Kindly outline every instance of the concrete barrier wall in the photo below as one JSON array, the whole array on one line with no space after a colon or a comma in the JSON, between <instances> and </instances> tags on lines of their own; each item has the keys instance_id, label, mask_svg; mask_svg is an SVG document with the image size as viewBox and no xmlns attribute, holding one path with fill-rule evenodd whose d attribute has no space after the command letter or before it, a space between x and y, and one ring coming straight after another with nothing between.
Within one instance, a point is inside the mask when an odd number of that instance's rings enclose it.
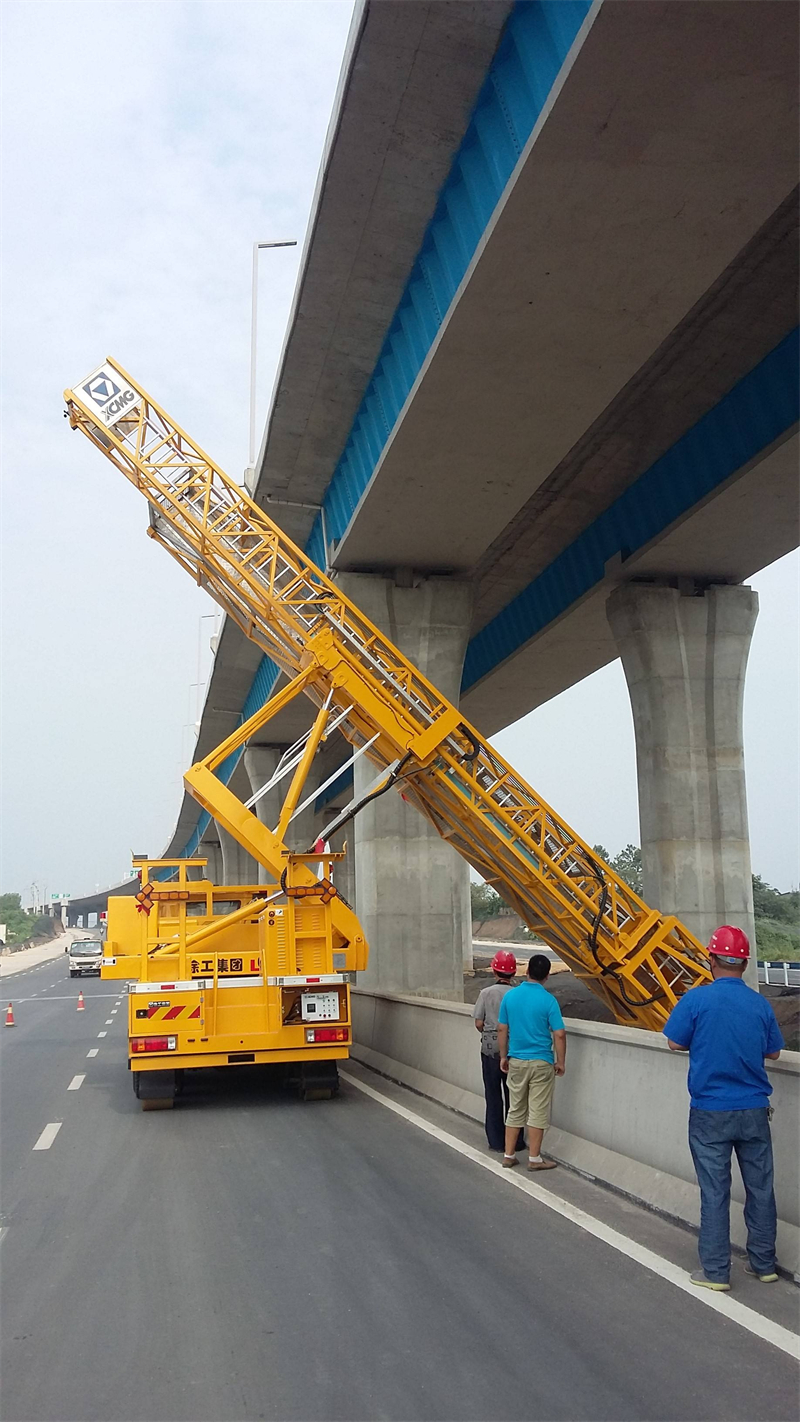
<instances>
[{"instance_id":1,"label":"concrete barrier wall","mask_svg":"<svg viewBox=\"0 0 800 1422\"><path fill-rule=\"evenodd\" d=\"M544 1146L551 1156L645 1203L693 1226L699 1222L699 1198L687 1141L687 1055L671 1053L661 1035L640 1030L568 1019L567 1074L556 1083L552 1125ZM468 1005L358 989L353 990L354 1057L395 1080L477 1120L483 1121L483 1098L478 1039ZM778 1254L783 1266L800 1275L800 1224L797 1163L800 1158L800 1053L786 1051L779 1062L767 1064L773 1086L773 1131L779 1223ZM741 1181L734 1167L732 1237L737 1245L745 1242Z\"/></svg>"}]
</instances>

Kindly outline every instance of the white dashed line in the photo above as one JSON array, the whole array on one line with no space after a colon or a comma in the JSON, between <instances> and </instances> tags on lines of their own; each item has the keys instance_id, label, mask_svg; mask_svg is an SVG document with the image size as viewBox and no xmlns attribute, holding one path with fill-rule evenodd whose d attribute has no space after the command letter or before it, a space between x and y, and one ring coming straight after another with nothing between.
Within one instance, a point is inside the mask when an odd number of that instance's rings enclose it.
<instances>
[{"instance_id":1,"label":"white dashed line","mask_svg":"<svg viewBox=\"0 0 800 1422\"><path fill-rule=\"evenodd\" d=\"M110 1019L107 1019L105 1024L106 1026L111 1025L113 1025L113 1018L108 1018Z\"/></svg>"},{"instance_id":2,"label":"white dashed line","mask_svg":"<svg viewBox=\"0 0 800 1422\"><path fill-rule=\"evenodd\" d=\"M90 1050L87 1054L87 1058L93 1058L97 1056L99 1051L98 1047Z\"/></svg>"},{"instance_id":3,"label":"white dashed line","mask_svg":"<svg viewBox=\"0 0 800 1422\"><path fill-rule=\"evenodd\" d=\"M102 1031L98 1033L98 1038L105 1038L107 1035L106 1031Z\"/></svg>"},{"instance_id":4,"label":"white dashed line","mask_svg":"<svg viewBox=\"0 0 800 1422\"><path fill-rule=\"evenodd\" d=\"M54 1122L46 1125L32 1149L36 1151L41 1150L48 1150L51 1146L61 1128L62 1122Z\"/></svg>"},{"instance_id":5,"label":"white dashed line","mask_svg":"<svg viewBox=\"0 0 800 1422\"><path fill-rule=\"evenodd\" d=\"M79 1089L85 1079L85 1074L77 1074L72 1079L67 1088L68 1091L75 1091Z\"/></svg>"}]
</instances>

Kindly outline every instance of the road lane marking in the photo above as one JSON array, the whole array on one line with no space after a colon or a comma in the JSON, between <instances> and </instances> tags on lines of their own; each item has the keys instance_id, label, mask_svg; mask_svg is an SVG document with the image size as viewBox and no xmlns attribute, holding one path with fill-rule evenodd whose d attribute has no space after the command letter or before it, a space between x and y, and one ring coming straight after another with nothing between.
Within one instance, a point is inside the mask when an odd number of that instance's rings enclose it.
<instances>
[{"instance_id":1,"label":"road lane marking","mask_svg":"<svg viewBox=\"0 0 800 1422\"><path fill-rule=\"evenodd\" d=\"M789 1330L724 1294L699 1289L691 1283L687 1271L660 1256L527 1177L504 1167L479 1151L344 1071L339 1071L342 1079L424 1132L490 1172L503 1181L531 1196L545 1206L684 1292L701 1304L711 1308L796 1359L800 1359L800 1338Z\"/></svg>"},{"instance_id":2,"label":"road lane marking","mask_svg":"<svg viewBox=\"0 0 800 1422\"><path fill-rule=\"evenodd\" d=\"M48 1150L51 1146L61 1128L62 1122L54 1122L46 1125L32 1149L36 1151L41 1150Z\"/></svg>"},{"instance_id":3,"label":"road lane marking","mask_svg":"<svg viewBox=\"0 0 800 1422\"><path fill-rule=\"evenodd\" d=\"M105 1024L106 1026L111 1025L113 1025L113 1018L108 1018L110 1019L107 1019Z\"/></svg>"},{"instance_id":4,"label":"road lane marking","mask_svg":"<svg viewBox=\"0 0 800 1422\"><path fill-rule=\"evenodd\" d=\"M87 1058L92 1058L97 1056L99 1051L98 1047L90 1050L87 1054Z\"/></svg>"},{"instance_id":5,"label":"road lane marking","mask_svg":"<svg viewBox=\"0 0 800 1422\"><path fill-rule=\"evenodd\" d=\"M85 1074L77 1074L72 1079L67 1088L68 1091L74 1091L79 1090L85 1078Z\"/></svg>"},{"instance_id":6,"label":"road lane marking","mask_svg":"<svg viewBox=\"0 0 800 1422\"><path fill-rule=\"evenodd\" d=\"M98 1033L98 1038L104 1038L108 1035L107 1034L105 1030Z\"/></svg>"}]
</instances>

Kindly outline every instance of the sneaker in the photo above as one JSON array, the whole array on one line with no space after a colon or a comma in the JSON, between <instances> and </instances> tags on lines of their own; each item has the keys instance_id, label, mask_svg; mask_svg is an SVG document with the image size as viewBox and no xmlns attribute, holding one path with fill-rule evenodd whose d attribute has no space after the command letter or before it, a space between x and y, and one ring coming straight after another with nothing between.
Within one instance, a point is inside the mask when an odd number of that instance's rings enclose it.
<instances>
[{"instance_id":1,"label":"sneaker","mask_svg":"<svg viewBox=\"0 0 800 1422\"><path fill-rule=\"evenodd\" d=\"M748 1261L744 1266L744 1273L757 1279L761 1282L765 1283L778 1281L779 1276L777 1272L773 1271L762 1273L753 1268Z\"/></svg>"},{"instance_id":2,"label":"sneaker","mask_svg":"<svg viewBox=\"0 0 800 1422\"><path fill-rule=\"evenodd\" d=\"M729 1282L715 1281L708 1278L703 1270L690 1273L690 1281L695 1285L699 1287L705 1287L713 1291L729 1291L731 1286Z\"/></svg>"},{"instance_id":3,"label":"sneaker","mask_svg":"<svg viewBox=\"0 0 800 1422\"><path fill-rule=\"evenodd\" d=\"M503 1168L512 1168L518 1165L516 1154L511 1156L504 1154L502 1162Z\"/></svg>"}]
</instances>

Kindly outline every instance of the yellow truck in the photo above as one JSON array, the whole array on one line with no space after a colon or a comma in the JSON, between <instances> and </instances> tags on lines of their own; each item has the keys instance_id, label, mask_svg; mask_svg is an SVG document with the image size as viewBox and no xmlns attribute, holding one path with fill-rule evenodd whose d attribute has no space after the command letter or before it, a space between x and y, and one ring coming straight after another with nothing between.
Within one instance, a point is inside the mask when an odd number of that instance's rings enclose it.
<instances>
[{"instance_id":1,"label":"yellow truck","mask_svg":"<svg viewBox=\"0 0 800 1422\"><path fill-rule=\"evenodd\" d=\"M304 1099L330 1097L338 1090L336 1062L348 1056L351 1039L350 976L366 965L367 946L354 915L335 893L329 876L332 854L297 856L286 853L281 886L219 886L200 876L207 861L195 859L134 860L142 885L137 896L110 897L102 975L128 981L129 1064L135 1093L146 1110L170 1107L181 1092L186 1069L261 1063L281 1064L286 1078ZM309 883L308 868L319 863L324 876Z\"/></svg>"},{"instance_id":2,"label":"yellow truck","mask_svg":"<svg viewBox=\"0 0 800 1422\"><path fill-rule=\"evenodd\" d=\"M65 396L70 427L83 433L148 500L149 532L214 599L287 678L265 705L209 756L190 768L183 777L189 794L264 868L270 885L221 888L190 876L202 870L197 860L143 863L141 891L131 906L110 900L105 975L130 979L130 1063L141 1099L170 1105L181 1070L191 1065L232 1065L244 1060L288 1062L304 1090L334 1091L336 1059L346 1055L349 1038L349 973L367 965L367 947L357 919L330 881L330 856L290 854L284 843L314 756L323 738L336 728L353 749L348 766L364 754L378 772L372 784L321 832L324 842L371 799L395 787L608 1006L621 1023L658 1031L684 991L710 979L707 951L679 920L649 907L529 785L394 645L115 361L107 360ZM264 825L216 773L300 693L317 707L313 724L275 776L290 779L275 830Z\"/></svg>"}]
</instances>

